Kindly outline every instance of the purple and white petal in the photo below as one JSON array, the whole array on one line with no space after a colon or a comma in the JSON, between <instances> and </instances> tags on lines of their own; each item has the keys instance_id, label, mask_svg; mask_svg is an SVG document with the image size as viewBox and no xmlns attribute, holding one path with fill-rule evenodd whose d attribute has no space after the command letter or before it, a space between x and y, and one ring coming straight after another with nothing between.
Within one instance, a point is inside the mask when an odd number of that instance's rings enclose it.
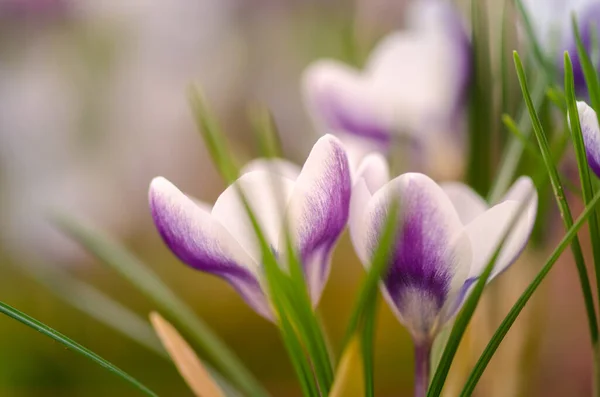
<instances>
[{"instance_id":1,"label":"purple and white petal","mask_svg":"<svg viewBox=\"0 0 600 397\"><path fill-rule=\"evenodd\" d=\"M274 173L285 177L291 180L295 181L301 171L301 167L294 163L280 158L275 158L271 159L267 158L257 158L247 163L240 171L240 175L255 171L261 171L274 172Z\"/></svg>"},{"instance_id":2,"label":"purple and white petal","mask_svg":"<svg viewBox=\"0 0 600 397\"><path fill-rule=\"evenodd\" d=\"M475 279L481 274L491 259L504 234L508 231L515 216L519 216L518 220L514 225L500 252L490 276L490 280L503 271L514 262L524 249L527 243L534 225L537 212L537 193L530 178L522 177L513 186L506 197L519 198L519 200L505 200L484 213L466 226L473 248L473 262L469 275L469 279ZM525 205L524 200L529 200Z\"/></svg>"},{"instance_id":3,"label":"purple and white petal","mask_svg":"<svg viewBox=\"0 0 600 397\"><path fill-rule=\"evenodd\" d=\"M591 107L584 102L578 102L577 105L583 138L585 146L588 164L595 174L600 178L600 129L596 113Z\"/></svg>"},{"instance_id":4,"label":"purple and white petal","mask_svg":"<svg viewBox=\"0 0 600 397\"><path fill-rule=\"evenodd\" d=\"M212 216L219 221L253 259L258 264L262 263L262 252L256 235L240 196L241 189L255 215L267 240L273 249L277 249L284 223L284 215L294 187L294 181L270 171L253 171L243 175L224 191L218 198L212 210Z\"/></svg>"},{"instance_id":5,"label":"purple and white petal","mask_svg":"<svg viewBox=\"0 0 600 397\"><path fill-rule=\"evenodd\" d=\"M400 210L398 237L393 248L392 262L383 283L392 306L401 321L410 328L414 337L428 337L439 325L439 318L448 300L454 298L462 288L470 267L471 257L471 248L458 215L447 195L433 180L422 174L409 173L399 176L386 185L373 196L364 215L365 224L361 235L355 240L360 244L366 245L356 250L364 249L371 257L378 245L380 234L386 218L391 200L399 200Z\"/></svg>"},{"instance_id":6,"label":"purple and white petal","mask_svg":"<svg viewBox=\"0 0 600 397\"><path fill-rule=\"evenodd\" d=\"M569 6L570 12L568 12L568 22L563 22L562 30L563 36L562 49L569 52L572 61L574 82L577 93L584 93L587 91L585 79L580 59L577 50L576 40L571 25L571 13L575 13L578 22L582 43L588 54L592 52L593 48L593 35L592 28L596 34L600 33L600 2L587 0L572 2ZM564 68L563 57L563 51L560 51L558 62L560 69ZM593 60L595 65L599 60Z\"/></svg>"},{"instance_id":7,"label":"purple and white petal","mask_svg":"<svg viewBox=\"0 0 600 397\"><path fill-rule=\"evenodd\" d=\"M376 106L376 98L369 84L358 71L340 62L329 60L323 60L316 62L308 67L303 76L303 90L307 107L323 131L338 134L348 134L375 141L380 145L385 146L389 143L392 125L391 120L381 107Z\"/></svg>"},{"instance_id":8,"label":"purple and white petal","mask_svg":"<svg viewBox=\"0 0 600 397\"><path fill-rule=\"evenodd\" d=\"M465 225L471 222L478 216L484 213L488 208L488 203L470 187L460 182L445 182L440 185L451 201L457 211L462 223Z\"/></svg>"},{"instance_id":9,"label":"purple and white petal","mask_svg":"<svg viewBox=\"0 0 600 397\"><path fill-rule=\"evenodd\" d=\"M268 319L272 317L270 307L261 287L256 271L256 263L242 248L225 228L220 224L207 212L168 181L159 176L152 181L149 192L149 199L152 216L155 224L161 236L167 245L180 260L194 268L220 277L228 281L257 312Z\"/></svg>"},{"instance_id":10,"label":"purple and white petal","mask_svg":"<svg viewBox=\"0 0 600 397\"><path fill-rule=\"evenodd\" d=\"M310 293L314 303L318 302L330 270L330 257L332 248L344 229L348 221L351 192L351 177L347 158L344 148L339 140L331 135L326 135L317 141L304 165L293 189L288 209L288 217L292 237L302 261Z\"/></svg>"}]
</instances>

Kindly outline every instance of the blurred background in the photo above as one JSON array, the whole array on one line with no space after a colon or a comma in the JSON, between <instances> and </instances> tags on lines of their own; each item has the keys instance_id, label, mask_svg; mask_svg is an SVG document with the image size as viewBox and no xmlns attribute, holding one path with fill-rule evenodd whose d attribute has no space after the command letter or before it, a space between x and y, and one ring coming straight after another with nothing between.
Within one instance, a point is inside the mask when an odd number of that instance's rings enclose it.
<instances>
[{"instance_id":1,"label":"blurred background","mask_svg":"<svg viewBox=\"0 0 600 397\"><path fill-rule=\"evenodd\" d=\"M147 187L153 176L164 175L182 189L211 203L224 187L195 128L187 100L189 83L198 83L241 159L249 160L258 154L248 119L248 106L258 102L272 108L286 157L301 163L319 134L312 125L300 95L300 77L305 67L316 58L329 57L360 65L377 40L390 31L403 28L404 0L0 0L0 299L54 327L130 373L163 396L192 396L171 363L69 305L30 275L39 266L57 267L92 284L145 317L154 307L119 276L90 257L53 227L47 217L53 211L65 211L110 233L141 257L224 338L275 396L301 396L276 329L249 309L226 283L183 266L164 246L154 229L147 206ZM566 253L530 304L492 362L478 389L481 396L582 396L590 394L590 357L585 315L574 266ZM0 317L0 396L131 396L130 387L94 364L8 318ZM452 381L458 384L505 313L532 278L564 231L558 220L548 225L548 244L530 250L487 291L494 310L480 310L461 351L446 393L452 397ZM382 304L377 335L376 379L378 396L410 395L412 388L412 353L409 335ZM332 273L319 309L334 346L338 347L363 270L345 234L335 254ZM443 163L443 168L462 169L460 164Z\"/></svg>"}]
</instances>

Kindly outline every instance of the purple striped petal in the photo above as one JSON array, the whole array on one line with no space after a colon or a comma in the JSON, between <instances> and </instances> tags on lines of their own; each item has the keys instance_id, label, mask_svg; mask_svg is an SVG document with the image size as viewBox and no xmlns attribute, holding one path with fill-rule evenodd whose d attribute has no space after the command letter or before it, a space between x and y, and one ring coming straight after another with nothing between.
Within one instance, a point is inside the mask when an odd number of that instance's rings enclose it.
<instances>
[{"instance_id":1,"label":"purple striped petal","mask_svg":"<svg viewBox=\"0 0 600 397\"><path fill-rule=\"evenodd\" d=\"M231 284L252 308L267 319L273 319L269 304L259 282L255 271L257 266L254 261L235 240L228 231L207 212L180 191L166 179L160 177L154 179L151 184L149 194L150 208L155 225L166 244L181 261L198 270L213 274L224 279Z\"/></svg>"},{"instance_id":2,"label":"purple striped petal","mask_svg":"<svg viewBox=\"0 0 600 397\"><path fill-rule=\"evenodd\" d=\"M352 239L365 247L366 251L372 255L378 244L380 232L385 221L390 200L400 199L401 216L399 222L398 236L395 244L389 270L383 281L388 299L399 318L411 331L414 338L427 338L437 331L440 325L440 319L459 293L465 280L471 262L470 245L454 207L442 189L432 180L425 175L411 173L402 175L389 183L373 196L363 217L365 225L362 236Z\"/></svg>"},{"instance_id":3,"label":"purple striped petal","mask_svg":"<svg viewBox=\"0 0 600 397\"><path fill-rule=\"evenodd\" d=\"M369 92L368 82L355 70L339 62L324 60L315 63L306 70L303 77L303 88L308 107L318 123L323 125L325 131L338 134L348 134L371 140L384 147L389 144L392 126L390 122L374 104L372 96Z\"/></svg>"},{"instance_id":4,"label":"purple striped petal","mask_svg":"<svg viewBox=\"0 0 600 397\"><path fill-rule=\"evenodd\" d=\"M577 105L581 128L585 146L588 164L594 173L600 178L600 129L596 113L591 107L584 102L578 102Z\"/></svg>"},{"instance_id":5,"label":"purple striped petal","mask_svg":"<svg viewBox=\"0 0 600 397\"><path fill-rule=\"evenodd\" d=\"M348 220L351 189L351 180L347 157L344 149L339 140L331 135L324 135L314 146L295 184L288 210L291 227L291 231L304 267L307 283L314 303L318 301L329 274L331 250L344 229Z\"/></svg>"}]
</instances>

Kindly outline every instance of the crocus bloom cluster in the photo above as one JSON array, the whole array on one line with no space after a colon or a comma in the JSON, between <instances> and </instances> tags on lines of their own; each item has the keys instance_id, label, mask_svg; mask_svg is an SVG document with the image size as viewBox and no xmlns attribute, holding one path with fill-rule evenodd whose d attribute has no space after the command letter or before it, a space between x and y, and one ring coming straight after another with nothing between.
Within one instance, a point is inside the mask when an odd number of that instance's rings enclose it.
<instances>
[{"instance_id":1,"label":"crocus bloom cluster","mask_svg":"<svg viewBox=\"0 0 600 397\"><path fill-rule=\"evenodd\" d=\"M469 187L460 183L438 184L423 174L413 173L404 174L389 181L387 166L381 155L371 154L365 158L359 168L353 190L349 228L355 249L362 262L368 267L379 240L391 200L399 200L401 212L397 239L392 249L393 254L388 272L383 281L383 294L400 321L409 329L417 345L431 343L437 332L459 309L469 289L484 270L515 216L519 216L497 259L490 280L513 263L526 245L535 220L537 208L537 194L530 178L520 177L500 202L491 207Z\"/></svg>"},{"instance_id":2,"label":"crocus bloom cluster","mask_svg":"<svg viewBox=\"0 0 600 397\"><path fill-rule=\"evenodd\" d=\"M457 111L461 109L470 72L470 45L460 17L449 3L436 0L416 1L408 15L409 29L393 33L383 39L372 53L362 72L339 62L331 60L321 60L309 66L304 75L303 88L306 104L320 130L336 134L341 137L348 148L353 166L368 152L386 150L394 135L404 134L414 138L447 127L456 117Z\"/></svg>"},{"instance_id":3,"label":"crocus bloom cluster","mask_svg":"<svg viewBox=\"0 0 600 397\"><path fill-rule=\"evenodd\" d=\"M220 195L213 206L198 202L184 194L164 178L155 178L151 184L149 198L153 218L159 232L168 246L183 262L196 269L216 275L226 280L235 288L251 307L261 315L272 320L273 316L263 274L261 249L239 194L240 188L258 220L268 242L275 253L285 252L286 242L286 223L302 262L309 291L313 302L318 301L329 274L331 253L335 243L345 227L348 219L351 188L350 174L346 153L338 139L327 134L316 143L301 171L283 162L281 166L258 162Z\"/></svg>"},{"instance_id":4,"label":"crocus bloom cluster","mask_svg":"<svg viewBox=\"0 0 600 397\"><path fill-rule=\"evenodd\" d=\"M600 129L596 112L586 103L580 100L577 104L579 117L588 163L593 172L600 178Z\"/></svg>"}]
</instances>

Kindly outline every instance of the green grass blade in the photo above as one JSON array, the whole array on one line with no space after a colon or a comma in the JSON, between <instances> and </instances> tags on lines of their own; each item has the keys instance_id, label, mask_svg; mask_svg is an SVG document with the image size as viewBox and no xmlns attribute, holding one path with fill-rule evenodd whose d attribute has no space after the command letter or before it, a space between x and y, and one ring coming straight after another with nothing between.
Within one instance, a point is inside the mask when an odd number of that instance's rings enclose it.
<instances>
[{"instance_id":1,"label":"green grass blade","mask_svg":"<svg viewBox=\"0 0 600 397\"><path fill-rule=\"evenodd\" d=\"M504 151L499 168L499 171L490 190L488 197L488 202L493 203L498 202L508 189L513 181L519 163L523 154L524 148L520 140L516 138L512 138ZM542 77L536 81L531 96L536 107L540 106L544 98L547 82L546 78ZM523 106L517 120L518 129L522 132L525 139L528 139L531 133L531 126L528 115L527 108Z\"/></svg>"},{"instance_id":2,"label":"green grass blade","mask_svg":"<svg viewBox=\"0 0 600 397\"><path fill-rule=\"evenodd\" d=\"M147 321L131 310L100 291L95 287L72 276L58 265L42 265L30 263L20 265L19 269L45 287L63 301L93 318L99 322L121 333L142 346L162 357L168 359L168 355L162 347L155 333Z\"/></svg>"},{"instance_id":3,"label":"green grass blade","mask_svg":"<svg viewBox=\"0 0 600 397\"><path fill-rule=\"evenodd\" d=\"M297 253L294 248L289 230L288 229L286 239L288 263L293 291L291 296L293 312L297 320L296 327L302 334L310 357L314 364L315 373L323 391L328 394L334 381L333 366L330 357L326 339L318 319L312 308L312 302L310 298L304 276L304 272Z\"/></svg>"},{"instance_id":4,"label":"green grass blade","mask_svg":"<svg viewBox=\"0 0 600 397\"><path fill-rule=\"evenodd\" d=\"M575 37L577 49L577 53L579 58L590 98L594 110L600 109L600 84L597 72L586 50L582 41L580 31L576 17L573 14L572 19L572 23L573 33ZM571 66L571 80L572 78L572 64ZM567 77L565 74L565 80Z\"/></svg>"},{"instance_id":5,"label":"green grass blade","mask_svg":"<svg viewBox=\"0 0 600 397\"><path fill-rule=\"evenodd\" d=\"M327 370L321 367L321 355L329 357L326 349L320 352L314 352L314 334L307 330L306 325L310 324L310 316L314 316L309 301L300 265L291 246L288 233L287 250L291 275L287 274L280 265L242 189L238 186L237 192L242 202L260 246L262 257L262 262L269 292L269 298L273 306L285 346L288 352L305 396L318 396L319 387L314 383L315 375L321 389L328 392L331 385L325 375ZM308 349L312 364L307 359L304 348ZM277 194L277 186L273 185L273 194ZM293 285L300 278L301 286ZM304 306L308 307L309 315Z\"/></svg>"},{"instance_id":6,"label":"green grass blade","mask_svg":"<svg viewBox=\"0 0 600 397\"><path fill-rule=\"evenodd\" d=\"M192 86L189 91L189 99L191 108L193 112L197 127L203 138L209 152L218 170L225 181L230 184L234 182L237 178L239 173L239 169L232 160L230 153L226 150L227 146L224 143L224 137L220 130L216 121L211 115L207 108L203 99L198 89Z\"/></svg>"},{"instance_id":7,"label":"green grass blade","mask_svg":"<svg viewBox=\"0 0 600 397\"><path fill-rule=\"evenodd\" d=\"M523 134L518 128L514 120L509 116L505 114L502 120L508 131L519 140L527 151L543 167L544 161L538 147L525 138ZM556 149L552 151L553 155L554 163L558 163L564 154L566 144L564 136L560 136L555 142ZM564 186L570 191L580 197L582 196L582 192L568 178L561 174L561 180ZM547 173L544 169L540 174L533 177L536 186L540 186L544 182L548 181Z\"/></svg>"},{"instance_id":8,"label":"green grass blade","mask_svg":"<svg viewBox=\"0 0 600 397\"><path fill-rule=\"evenodd\" d=\"M374 384L374 343L376 324L377 310L377 302L375 302L374 310L367 310L364 317L364 323L361 341L361 346L364 365L363 366L365 381L365 397L374 397L375 393Z\"/></svg>"},{"instance_id":9,"label":"green grass blade","mask_svg":"<svg viewBox=\"0 0 600 397\"><path fill-rule=\"evenodd\" d=\"M538 148L532 143L518 127L516 123L513 118L506 114L502 115L502 121L508 131L517 139L521 142L521 144L526 151L537 160L543 163L543 159L540 153Z\"/></svg>"},{"instance_id":10,"label":"green grass blade","mask_svg":"<svg viewBox=\"0 0 600 397\"><path fill-rule=\"evenodd\" d=\"M555 249L542 269L519 298L497 329L473 368L459 397L467 397L471 395L484 371L494 354L520 313L541 283L548 274L565 249L569 246L576 236L578 231L593 212L600 201L600 193L597 193Z\"/></svg>"},{"instance_id":11,"label":"green grass blade","mask_svg":"<svg viewBox=\"0 0 600 397\"><path fill-rule=\"evenodd\" d=\"M9 317L20 322L25 325L58 342L70 349L84 356L132 385L145 394L149 396L157 397L157 395L134 378L103 358L57 331L22 312L0 301L0 313L4 314Z\"/></svg>"},{"instance_id":12,"label":"green grass blade","mask_svg":"<svg viewBox=\"0 0 600 397\"><path fill-rule=\"evenodd\" d=\"M395 202L389 207L387 216L378 245L372 258L371 265L367 273L367 276L361 285L357 298L353 307L348 325L346 329L341 351L344 351L351 339L356 333L371 310L375 310L375 306L378 286L388 267L389 263L389 258L397 231L397 227L399 211L399 203Z\"/></svg>"},{"instance_id":13,"label":"green grass blade","mask_svg":"<svg viewBox=\"0 0 600 397\"><path fill-rule=\"evenodd\" d=\"M595 191L589 169L584 141L582 133L575 95L574 81L572 64L568 54L566 52L564 57L565 65L565 88L568 110L569 123L577 161L584 203L588 205L594 196ZM592 248L597 288L600 293L600 227L596 213L590 219L588 223Z\"/></svg>"},{"instance_id":14,"label":"green grass blade","mask_svg":"<svg viewBox=\"0 0 600 397\"><path fill-rule=\"evenodd\" d=\"M527 82L521 61L517 53L515 51L514 59L518 77L525 100L529 110L534 132L536 136L552 186L561 215L567 229L571 228L573 224L573 218L555 165L553 161L548 142L542 126L538 117L527 86ZM581 288L584 298L588 318L591 340L594 345L598 339L598 327L596 314L589 279L585 265L582 250L578 238L575 237L572 245L571 245L577 268L580 280Z\"/></svg>"},{"instance_id":15,"label":"green grass blade","mask_svg":"<svg viewBox=\"0 0 600 397\"><path fill-rule=\"evenodd\" d=\"M280 138L276 127L274 119L269 109L263 106L255 105L249 111L249 117L258 140L260 152L263 157L272 158L281 157L282 153Z\"/></svg>"},{"instance_id":16,"label":"green grass blade","mask_svg":"<svg viewBox=\"0 0 600 397\"><path fill-rule=\"evenodd\" d=\"M553 81L556 74L556 69L553 62L547 56L545 52L542 48L533 28L533 25L529 17L523 4L522 0L515 0L516 6L524 26L526 34L534 56L537 62L541 67L549 81Z\"/></svg>"},{"instance_id":17,"label":"green grass blade","mask_svg":"<svg viewBox=\"0 0 600 397\"><path fill-rule=\"evenodd\" d=\"M524 210L526 209L529 199L528 197L519 207L518 211L512 218L508 228L496 248L493 255L472 289L462 308L456 318L449 337L427 392L427 397L438 397L441 393L449 372L452 363L464 334L473 315L502 248L507 238L512 231Z\"/></svg>"},{"instance_id":18,"label":"green grass blade","mask_svg":"<svg viewBox=\"0 0 600 397\"><path fill-rule=\"evenodd\" d=\"M470 118L469 135L469 163L467 169L467 179L469 183L480 195L484 196L488 193L492 176L492 164L493 134L495 127L492 122L492 105L489 87L493 80L490 63L489 25L486 17L487 9L482 1L471 0L472 32L473 72L470 96L469 114Z\"/></svg>"},{"instance_id":19,"label":"green grass blade","mask_svg":"<svg viewBox=\"0 0 600 397\"><path fill-rule=\"evenodd\" d=\"M55 217L56 225L101 261L115 270L152 301L168 320L187 336L191 342L203 352L208 361L227 379L249 396L264 397L268 394L256 379L244 366L239 359L205 323L195 315L192 309L175 295L160 279L157 275L131 253L108 237L66 216Z\"/></svg>"},{"instance_id":20,"label":"green grass blade","mask_svg":"<svg viewBox=\"0 0 600 397\"><path fill-rule=\"evenodd\" d=\"M256 217L241 188L237 192L242 202L260 244L270 300L273 304L276 313L283 339L304 392L309 393L317 389L311 368L303 349L307 349L312 360L312 366L321 390L328 391L333 378L333 372L324 343L324 339L311 306L303 278L303 274L298 263L291 261L292 275L301 275L290 278L283 270L268 243ZM238 171L226 141L215 120L205 107L197 91L192 91L191 104L196 116L198 126L216 164L227 183L233 183L237 177ZM263 113L260 120L253 121L258 124L259 135L271 135L266 140L275 141L276 131L272 125L264 126L272 121L267 119L267 115ZM273 155L274 148L272 143L262 148ZM273 195L280 193L274 177L273 182Z\"/></svg>"}]
</instances>

